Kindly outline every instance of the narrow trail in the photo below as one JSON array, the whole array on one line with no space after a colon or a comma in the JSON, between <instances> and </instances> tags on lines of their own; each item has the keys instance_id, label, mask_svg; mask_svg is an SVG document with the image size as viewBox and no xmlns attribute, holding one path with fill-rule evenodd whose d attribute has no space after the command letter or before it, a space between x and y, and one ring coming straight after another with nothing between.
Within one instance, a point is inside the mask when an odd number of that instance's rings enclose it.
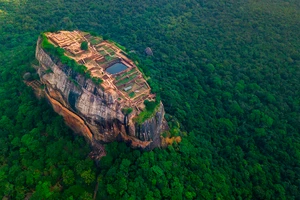
<instances>
[{"instance_id":1,"label":"narrow trail","mask_svg":"<svg viewBox=\"0 0 300 200\"><path fill-rule=\"evenodd\" d=\"M97 183L94 190L93 200L95 200L97 196L97 194L99 182L97 180Z\"/></svg>"}]
</instances>

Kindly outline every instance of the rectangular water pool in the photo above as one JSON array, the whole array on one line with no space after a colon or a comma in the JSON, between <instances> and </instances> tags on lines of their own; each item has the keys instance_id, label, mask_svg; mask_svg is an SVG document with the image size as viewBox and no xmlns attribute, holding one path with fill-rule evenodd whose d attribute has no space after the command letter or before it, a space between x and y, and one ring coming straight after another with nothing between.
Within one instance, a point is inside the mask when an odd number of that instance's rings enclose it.
<instances>
[{"instance_id":1,"label":"rectangular water pool","mask_svg":"<svg viewBox=\"0 0 300 200\"><path fill-rule=\"evenodd\" d=\"M128 68L127 66L121 63L116 63L106 69L106 73L107 72L111 74L115 74L125 70Z\"/></svg>"}]
</instances>

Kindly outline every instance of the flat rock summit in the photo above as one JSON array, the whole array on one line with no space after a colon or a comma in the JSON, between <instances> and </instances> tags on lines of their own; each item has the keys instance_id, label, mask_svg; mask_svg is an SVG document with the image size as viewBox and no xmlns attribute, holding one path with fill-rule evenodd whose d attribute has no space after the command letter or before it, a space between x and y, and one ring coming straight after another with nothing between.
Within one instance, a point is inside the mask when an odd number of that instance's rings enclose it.
<instances>
[{"instance_id":1,"label":"flat rock summit","mask_svg":"<svg viewBox=\"0 0 300 200\"><path fill-rule=\"evenodd\" d=\"M167 128L167 123L164 117L165 112L164 107L161 101L156 99L156 95L151 93L151 89L144 77L133 60L129 59L126 52L122 46L110 41L104 40L99 36L93 36L87 32L75 31L59 31L42 33L37 42L36 51L36 59L40 62L37 71L46 97L52 105L54 110L63 117L67 125L76 132L83 134L91 144L94 145L116 141L124 141L132 147L150 150L163 145L162 138L162 134Z\"/></svg>"}]
</instances>

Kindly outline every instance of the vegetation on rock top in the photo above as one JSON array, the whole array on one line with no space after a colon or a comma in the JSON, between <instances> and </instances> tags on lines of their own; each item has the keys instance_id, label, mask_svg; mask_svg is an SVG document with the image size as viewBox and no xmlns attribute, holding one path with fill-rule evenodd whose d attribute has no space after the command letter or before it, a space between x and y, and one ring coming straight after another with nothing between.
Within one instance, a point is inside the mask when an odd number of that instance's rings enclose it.
<instances>
[{"instance_id":1,"label":"vegetation on rock top","mask_svg":"<svg viewBox=\"0 0 300 200\"><path fill-rule=\"evenodd\" d=\"M42 32L41 37L42 37L41 46L46 52L53 56L57 57L62 64L65 64L70 67L76 72L80 74L85 76L87 78L91 78L90 73L87 69L86 66L78 64L75 60L72 59L65 55L65 50L59 47L55 47L54 45L49 42L45 34L43 33Z\"/></svg>"}]
</instances>

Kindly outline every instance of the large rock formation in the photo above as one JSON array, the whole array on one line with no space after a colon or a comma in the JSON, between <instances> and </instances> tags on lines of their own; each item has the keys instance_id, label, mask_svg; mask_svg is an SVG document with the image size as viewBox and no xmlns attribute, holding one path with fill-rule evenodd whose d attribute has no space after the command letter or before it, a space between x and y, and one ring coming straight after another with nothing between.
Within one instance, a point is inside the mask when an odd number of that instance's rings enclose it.
<instances>
[{"instance_id":1,"label":"large rock formation","mask_svg":"<svg viewBox=\"0 0 300 200\"><path fill-rule=\"evenodd\" d=\"M63 63L56 57L46 52L41 45L41 38L38 39L36 50L36 58L39 62L38 72L41 82L45 85L44 90L47 98L56 112L64 117L66 124L76 132L83 134L88 141L93 144L105 143L115 141L126 141L131 147L149 150L161 146L161 135L167 125L163 115L165 114L163 104L158 105L152 116L141 123L136 122L136 118L141 111L135 109L129 114L124 113L124 104L118 101L118 93L115 91L102 89L101 85L96 84L89 78L87 78L83 75L76 72L69 66Z\"/></svg>"}]
</instances>

